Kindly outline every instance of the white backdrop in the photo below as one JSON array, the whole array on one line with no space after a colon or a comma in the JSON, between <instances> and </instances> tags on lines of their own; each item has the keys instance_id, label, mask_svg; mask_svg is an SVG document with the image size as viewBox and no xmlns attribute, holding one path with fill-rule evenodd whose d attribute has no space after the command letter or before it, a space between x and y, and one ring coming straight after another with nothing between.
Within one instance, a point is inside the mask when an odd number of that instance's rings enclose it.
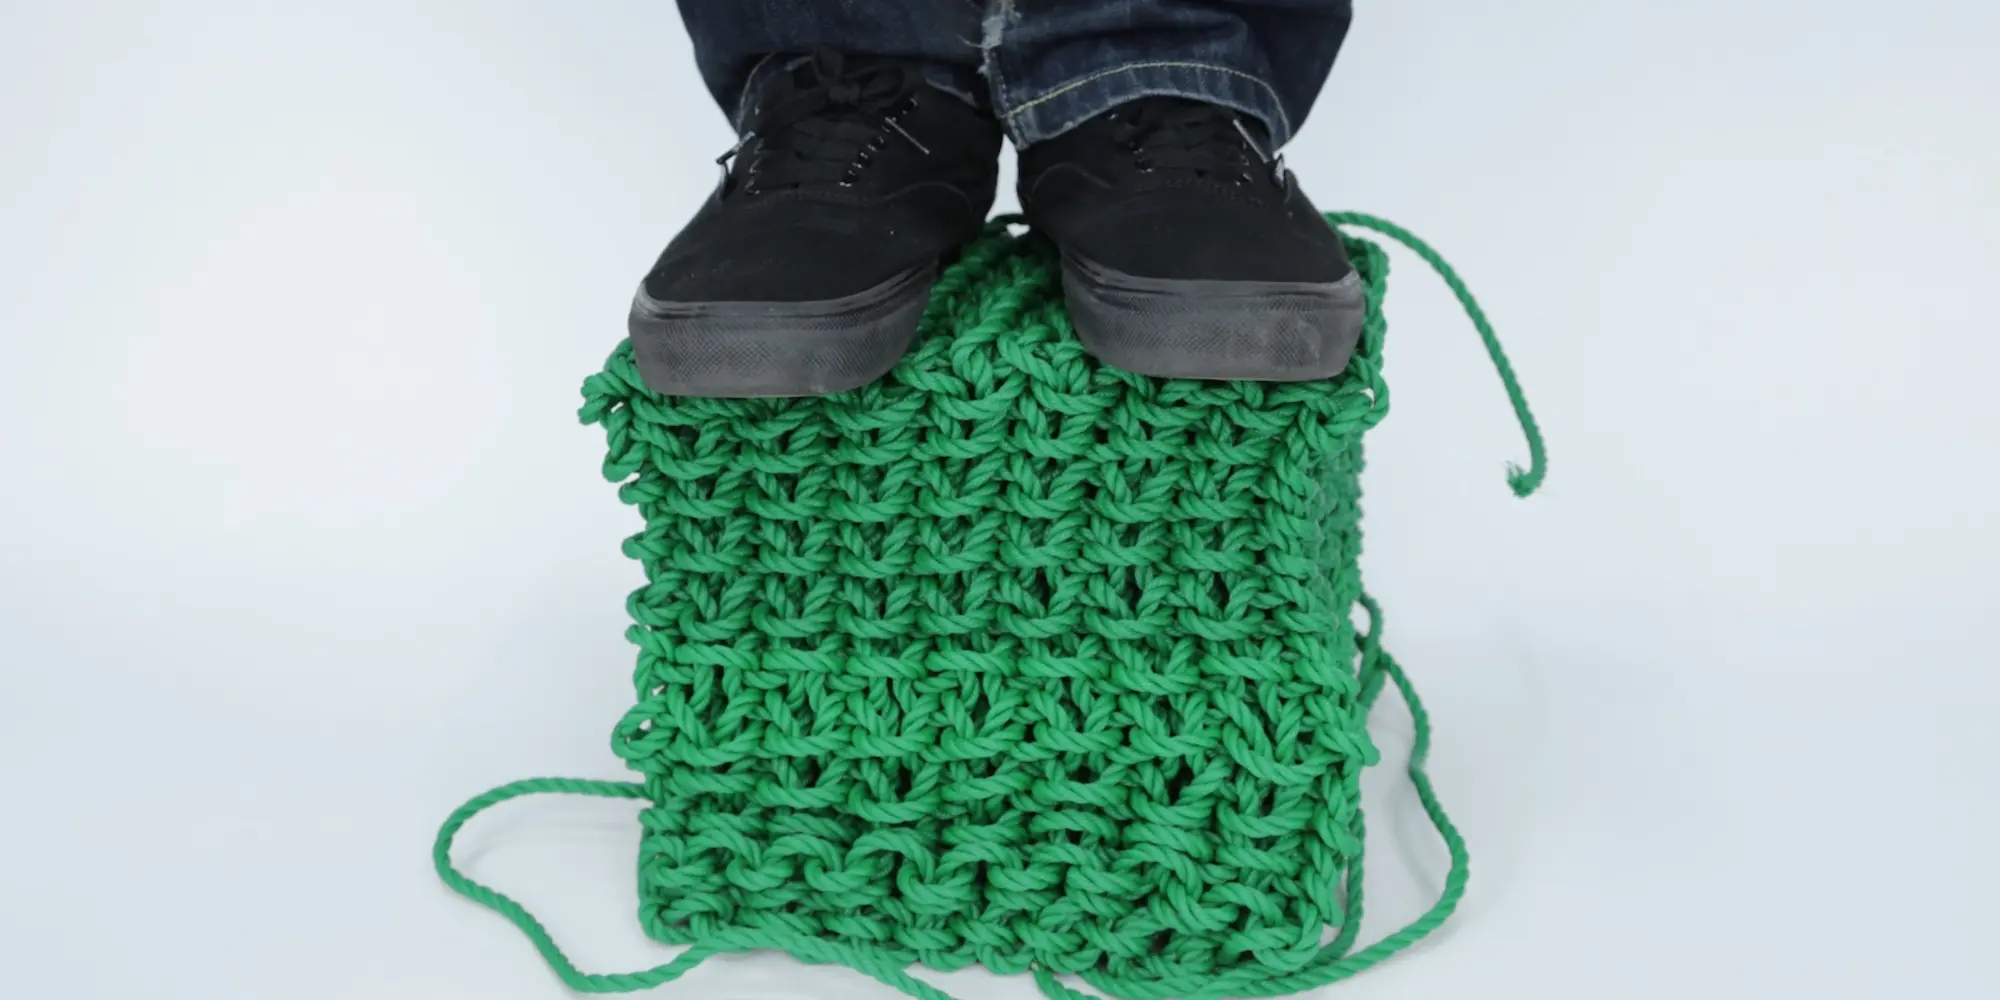
<instances>
[{"instance_id":1,"label":"white backdrop","mask_svg":"<svg viewBox=\"0 0 2000 1000\"><path fill-rule=\"evenodd\" d=\"M614 345L633 283L706 191L727 138L668 0L45 3L0 2L0 962L0 994L30 998L566 997L515 930L439 887L427 864L434 825L465 796L521 775L621 776L608 733L630 698L623 598L640 577L617 548L638 521L599 477L600 436L574 423L578 383ZM1329 996L1971 998L2000 996L1991 838L2000 816L2000 644L1999 397L2000 9L1985 0L1691 0L1675 4L1362 0L1355 35L1290 160L1323 206L1380 212L1434 240L1489 306L1548 432L1554 461L1545 495L1517 502L1502 478L1523 447L1472 330L1413 256L1395 255L1389 364L1396 408L1371 441L1367 574L1440 729L1433 773L1474 850L1472 895L1445 935ZM562 801L507 809L467 831L463 864L536 908L587 969L624 972L663 960L634 920L632 805ZM1373 780L1372 935L1420 912L1444 865L1395 775L1408 717L1385 708L1375 726L1390 759ZM767 957L713 962L663 997L886 999L871 980ZM969 1000L1033 997L1028 981L934 976Z\"/></svg>"}]
</instances>

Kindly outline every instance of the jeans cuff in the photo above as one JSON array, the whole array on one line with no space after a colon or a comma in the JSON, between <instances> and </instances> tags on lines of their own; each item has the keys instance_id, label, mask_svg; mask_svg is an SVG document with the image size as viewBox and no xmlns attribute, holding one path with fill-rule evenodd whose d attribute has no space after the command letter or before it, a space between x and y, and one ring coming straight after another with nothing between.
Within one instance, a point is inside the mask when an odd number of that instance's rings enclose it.
<instances>
[{"instance_id":1,"label":"jeans cuff","mask_svg":"<svg viewBox=\"0 0 2000 1000\"><path fill-rule=\"evenodd\" d=\"M999 109L1009 136L1019 148L1050 139L1099 114L1136 99L1154 96L1181 97L1224 106L1260 120L1269 132L1273 151L1285 146L1293 132L1275 89L1260 77L1229 67L1201 62L1145 61L1095 71L1045 89L1038 95L1023 95L1003 87L1006 103Z\"/></svg>"},{"instance_id":2,"label":"jeans cuff","mask_svg":"<svg viewBox=\"0 0 2000 1000\"><path fill-rule=\"evenodd\" d=\"M803 57L798 55L773 54L765 56L754 65L747 76L739 98L731 115L732 125L739 136L745 132L761 103L765 90L777 76L794 68ZM924 67L925 80L931 87L983 111L989 109L990 101L986 84L975 69L932 63Z\"/></svg>"}]
</instances>

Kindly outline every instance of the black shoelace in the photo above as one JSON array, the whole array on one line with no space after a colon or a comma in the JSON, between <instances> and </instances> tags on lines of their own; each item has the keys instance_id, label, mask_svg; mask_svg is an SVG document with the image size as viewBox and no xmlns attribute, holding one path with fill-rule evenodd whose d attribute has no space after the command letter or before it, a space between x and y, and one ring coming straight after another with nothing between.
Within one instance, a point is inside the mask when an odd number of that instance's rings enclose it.
<instances>
[{"instance_id":1,"label":"black shoelace","mask_svg":"<svg viewBox=\"0 0 2000 1000\"><path fill-rule=\"evenodd\" d=\"M1286 177L1282 159L1266 152L1233 112L1217 106L1193 102L1177 103L1146 101L1112 113L1112 139L1131 152L1136 168L1148 172L1173 172L1246 185L1264 176L1281 183Z\"/></svg>"},{"instance_id":2,"label":"black shoelace","mask_svg":"<svg viewBox=\"0 0 2000 1000\"><path fill-rule=\"evenodd\" d=\"M774 89L751 121L742 142L719 160L725 168L738 152L755 142L742 189L749 193L822 184L852 185L889 140L891 131L926 155L930 151L903 129L899 120L913 110L923 81L911 65L876 60L852 66L837 52L823 49L774 83Z\"/></svg>"}]
</instances>

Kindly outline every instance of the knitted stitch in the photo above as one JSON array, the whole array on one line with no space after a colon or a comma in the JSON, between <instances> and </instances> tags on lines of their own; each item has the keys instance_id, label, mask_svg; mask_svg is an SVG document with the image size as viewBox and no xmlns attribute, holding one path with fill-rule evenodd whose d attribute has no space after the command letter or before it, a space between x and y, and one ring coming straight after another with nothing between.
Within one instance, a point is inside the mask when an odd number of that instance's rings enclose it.
<instances>
[{"instance_id":1,"label":"knitted stitch","mask_svg":"<svg viewBox=\"0 0 2000 1000\"><path fill-rule=\"evenodd\" d=\"M764 949L853 966L919 998L944 997L902 971L909 965L1032 973L1050 997L1077 997L1057 975L1130 1000L1287 994L1343 978L1411 943L1448 917L1465 885L1465 851L1422 775L1429 724L1400 670L1379 647L1380 614L1358 577L1361 437L1388 409L1381 371L1385 254L1370 242L1346 238L1368 296L1361 347L1342 378L1305 384L1155 380L1096 364L1071 334L1051 248L998 222L940 278L913 350L888 379L856 391L815 399L725 400L662 397L643 388L627 343L584 386L583 421L603 426L610 449L603 471L646 522L624 546L648 580L630 599L637 699L612 741L643 784L531 780L488 793L454 814L440 835L435 860L447 884L518 922L572 987L595 992L645 988L674 978L712 953ZM695 947L668 966L627 977L579 973L519 906L450 867L451 837L479 809L538 790L645 799L639 867L643 925L654 939ZM1410 772L1454 859L1442 900L1423 920L1359 953L1363 829L1358 778L1378 757L1365 723L1384 680L1397 684L1419 725ZM1542 477L1542 444L1503 355L1465 288L1428 247L1378 219L1336 216L1402 238L1443 273L1480 328L1529 435L1533 467L1511 478L1524 496ZM1366 632L1349 619L1357 605L1370 612Z\"/></svg>"}]
</instances>

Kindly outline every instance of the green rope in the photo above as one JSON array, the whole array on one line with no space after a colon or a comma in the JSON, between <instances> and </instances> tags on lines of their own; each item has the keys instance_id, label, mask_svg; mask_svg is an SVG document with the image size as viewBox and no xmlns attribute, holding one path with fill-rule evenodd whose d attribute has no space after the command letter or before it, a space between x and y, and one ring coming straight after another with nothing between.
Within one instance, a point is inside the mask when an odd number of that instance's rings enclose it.
<instances>
[{"instance_id":1,"label":"green rope","mask_svg":"<svg viewBox=\"0 0 2000 1000\"><path fill-rule=\"evenodd\" d=\"M1474 325L1502 382L1530 450L1530 466L1525 471L1513 464L1509 469L1509 485L1519 497L1528 497L1540 486L1546 474L1546 453L1543 438L1514 371L1484 311L1457 273L1436 250L1407 230L1389 221L1365 214L1346 212L1326 214L1329 221L1337 225L1359 226L1377 231L1402 243L1432 267L1452 291Z\"/></svg>"},{"instance_id":2,"label":"green rope","mask_svg":"<svg viewBox=\"0 0 2000 1000\"><path fill-rule=\"evenodd\" d=\"M1302 386L1155 380L1110 370L1088 358L1069 330L1051 249L1038 238L1009 235L1002 219L939 279L917 345L888 380L854 392L803 401L663 398L644 389L625 344L585 386L584 421L603 425L610 448L604 471L647 523L625 546L649 579L631 598L637 703L616 729L612 748L646 779L630 783L543 778L513 783L466 802L440 829L433 860L447 886L516 923L567 985L581 992L625 992L667 984L715 954L781 950L806 963L846 965L920 1000L951 1000L905 972L912 965L1031 974L1052 1000L1089 1000L1060 977L1130 1000L1278 996L1347 978L1412 945L1449 918L1465 890L1468 854L1425 774L1431 722L1402 668L1380 647L1381 613L1358 579L1360 437L1388 412L1381 363L1386 256L1372 243L1346 238L1369 295L1361 347L1342 378ZM667 964L629 975L584 974L522 906L454 869L451 844L471 817L506 800L544 792L641 800L641 917L654 939L690 947ZM1396 686L1416 724L1408 774L1452 859L1442 896L1420 919L1358 952L1365 839L1358 776L1378 758L1365 723L1384 685ZM1412 234L1376 218L1342 213L1332 222L1371 228L1406 244L1444 277L1480 331L1529 441L1531 468L1509 473L1517 495L1539 486L1547 463L1540 433L1489 323L1450 266Z\"/></svg>"}]
</instances>

